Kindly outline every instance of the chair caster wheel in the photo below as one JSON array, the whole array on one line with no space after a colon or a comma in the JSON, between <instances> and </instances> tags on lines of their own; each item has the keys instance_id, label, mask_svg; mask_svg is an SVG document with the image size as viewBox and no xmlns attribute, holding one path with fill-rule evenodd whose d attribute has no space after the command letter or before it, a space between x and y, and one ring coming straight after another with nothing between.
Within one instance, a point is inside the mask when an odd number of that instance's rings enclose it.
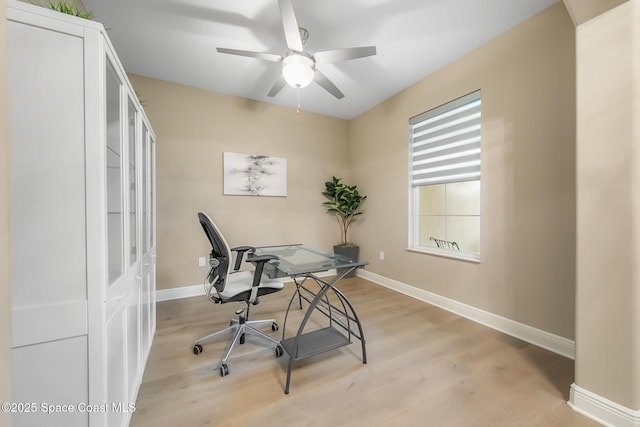
<instances>
[{"instance_id":1,"label":"chair caster wheel","mask_svg":"<svg viewBox=\"0 0 640 427\"><path fill-rule=\"evenodd\" d=\"M284 352L283 348L279 345L275 347L275 354L277 358L281 357L284 353Z\"/></svg>"},{"instance_id":2,"label":"chair caster wheel","mask_svg":"<svg viewBox=\"0 0 640 427\"><path fill-rule=\"evenodd\" d=\"M200 344L195 344L192 350L193 352L193 354L198 355L203 352L203 348L202 347Z\"/></svg>"},{"instance_id":3,"label":"chair caster wheel","mask_svg":"<svg viewBox=\"0 0 640 427\"><path fill-rule=\"evenodd\" d=\"M224 363L220 366L219 370L220 376L223 377L224 377L229 374L229 369L227 364L225 363Z\"/></svg>"},{"instance_id":4,"label":"chair caster wheel","mask_svg":"<svg viewBox=\"0 0 640 427\"><path fill-rule=\"evenodd\" d=\"M275 322L273 322L271 326L272 331L278 331L279 327L277 323Z\"/></svg>"},{"instance_id":5,"label":"chair caster wheel","mask_svg":"<svg viewBox=\"0 0 640 427\"><path fill-rule=\"evenodd\" d=\"M244 332L240 337L239 341L241 345L242 344L245 344L245 340L246 340Z\"/></svg>"}]
</instances>

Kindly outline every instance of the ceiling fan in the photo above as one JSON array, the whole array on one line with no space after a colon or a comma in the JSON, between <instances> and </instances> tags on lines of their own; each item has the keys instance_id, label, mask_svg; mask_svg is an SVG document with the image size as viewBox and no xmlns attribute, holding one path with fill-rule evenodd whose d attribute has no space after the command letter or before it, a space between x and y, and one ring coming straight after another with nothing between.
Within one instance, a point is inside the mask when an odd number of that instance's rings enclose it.
<instances>
[{"instance_id":1,"label":"ceiling fan","mask_svg":"<svg viewBox=\"0 0 640 427\"><path fill-rule=\"evenodd\" d=\"M294 88L302 88L314 81L338 99L342 99L344 95L333 82L317 69L318 65L360 58L375 55L376 51L376 46L357 47L317 52L312 55L304 51L304 45L309 35L306 29L298 26L291 0L278 0L286 42L289 52L284 56L274 54L242 50L222 48L216 48L219 53L231 54L250 57L268 61L282 63L282 73L272 87L268 94L269 97L275 97L287 83Z\"/></svg>"}]
</instances>

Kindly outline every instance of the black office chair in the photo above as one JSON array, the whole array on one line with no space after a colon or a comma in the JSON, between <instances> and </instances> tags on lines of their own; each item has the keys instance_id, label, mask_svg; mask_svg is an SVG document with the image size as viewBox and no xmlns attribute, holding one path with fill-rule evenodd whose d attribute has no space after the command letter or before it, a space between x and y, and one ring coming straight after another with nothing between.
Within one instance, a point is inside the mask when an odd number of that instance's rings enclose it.
<instances>
[{"instance_id":1,"label":"black office chair","mask_svg":"<svg viewBox=\"0 0 640 427\"><path fill-rule=\"evenodd\" d=\"M222 358L219 369L220 375L224 377L229 374L227 361L233 349L237 343L244 344L246 334L256 335L275 345L275 352L278 357L283 354L283 350L278 341L256 328L270 324L273 331L279 330L275 319L249 321L249 310L251 305L259 304L259 297L282 290L285 284L279 279L270 279L263 274L264 263L278 258L272 255L260 256L254 256L251 247L245 246L234 248L230 248L223 236L207 214L201 212L197 215L212 248L209 258L210 269L205 280L205 289L208 297L213 304L224 304L230 302L239 302L242 306L236 312L238 319L231 319L230 325L226 328L194 341L193 354L200 354L203 350L201 343L231 332L233 336ZM240 271L244 253L248 253L246 261L255 265L255 271ZM231 268L232 259L231 255L232 251L236 252L235 262Z\"/></svg>"}]
</instances>

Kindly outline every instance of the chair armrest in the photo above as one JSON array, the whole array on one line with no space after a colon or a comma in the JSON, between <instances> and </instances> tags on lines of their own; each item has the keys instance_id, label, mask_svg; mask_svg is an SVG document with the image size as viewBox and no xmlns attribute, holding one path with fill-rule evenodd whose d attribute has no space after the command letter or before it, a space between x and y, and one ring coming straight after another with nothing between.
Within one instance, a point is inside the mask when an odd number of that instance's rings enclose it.
<instances>
[{"instance_id":1,"label":"chair armrest","mask_svg":"<svg viewBox=\"0 0 640 427\"><path fill-rule=\"evenodd\" d=\"M260 256L249 256L246 261L256 265L252 286L255 287L259 286L263 271L265 263L272 260L276 260L279 258L274 255L264 255Z\"/></svg>"},{"instance_id":2,"label":"chair armrest","mask_svg":"<svg viewBox=\"0 0 640 427\"><path fill-rule=\"evenodd\" d=\"M240 247L231 248L231 251L233 251L237 252L236 258L234 266L234 271L238 271L240 268L242 261L243 257L246 252L254 250L254 248L249 246L238 246Z\"/></svg>"},{"instance_id":3,"label":"chair armrest","mask_svg":"<svg viewBox=\"0 0 640 427\"><path fill-rule=\"evenodd\" d=\"M247 258L247 262L256 263L264 263L271 260L276 260L279 258L278 257L274 255L266 254L267 255L255 256L250 256Z\"/></svg>"}]
</instances>

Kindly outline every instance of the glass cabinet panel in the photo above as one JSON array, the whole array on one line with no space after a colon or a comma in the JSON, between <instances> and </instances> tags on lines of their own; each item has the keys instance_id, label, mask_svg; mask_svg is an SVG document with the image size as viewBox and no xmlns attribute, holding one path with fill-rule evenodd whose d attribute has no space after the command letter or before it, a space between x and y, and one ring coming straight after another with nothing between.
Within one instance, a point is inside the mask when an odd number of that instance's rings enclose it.
<instances>
[{"instance_id":1,"label":"glass cabinet panel","mask_svg":"<svg viewBox=\"0 0 640 427\"><path fill-rule=\"evenodd\" d=\"M149 180L150 202L150 217L149 221L150 231L150 245L152 248L155 244L155 204L156 206L155 194L155 143L150 133L149 142L149 148L150 156L149 160L150 166Z\"/></svg>"},{"instance_id":2,"label":"glass cabinet panel","mask_svg":"<svg viewBox=\"0 0 640 427\"><path fill-rule=\"evenodd\" d=\"M149 169L149 133L145 124L142 125L142 143L141 152L142 180L141 184L142 192L142 237L143 253L147 253L150 248L149 237L149 175L148 177Z\"/></svg>"},{"instance_id":3,"label":"glass cabinet panel","mask_svg":"<svg viewBox=\"0 0 640 427\"><path fill-rule=\"evenodd\" d=\"M129 264L133 265L138 259L137 228L138 230L137 219L137 192L136 143L137 113L134 105L130 99L128 102L128 172L129 210L129 248L130 260Z\"/></svg>"},{"instance_id":4,"label":"glass cabinet panel","mask_svg":"<svg viewBox=\"0 0 640 427\"><path fill-rule=\"evenodd\" d=\"M111 63L107 60L106 65L106 140L107 184L107 209L108 277L110 284L123 274L123 211L122 188L122 148L120 104L121 83Z\"/></svg>"}]
</instances>

